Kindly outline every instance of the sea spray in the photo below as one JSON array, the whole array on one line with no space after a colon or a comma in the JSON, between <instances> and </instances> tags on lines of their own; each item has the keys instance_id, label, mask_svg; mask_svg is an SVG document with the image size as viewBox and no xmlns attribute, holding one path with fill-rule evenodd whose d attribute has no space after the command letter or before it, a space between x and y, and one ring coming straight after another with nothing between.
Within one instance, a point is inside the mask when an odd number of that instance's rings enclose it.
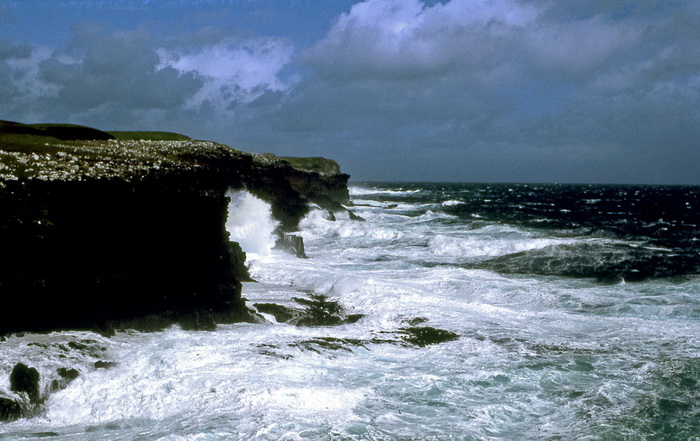
<instances>
[{"instance_id":1,"label":"sea spray","mask_svg":"<svg viewBox=\"0 0 700 441\"><path fill-rule=\"evenodd\" d=\"M246 191L229 191L226 195L230 198L228 218L226 224L226 228L230 235L231 240L239 242L245 252L257 254L269 254L276 242L275 231L279 223L273 219L270 205Z\"/></svg>"}]
</instances>

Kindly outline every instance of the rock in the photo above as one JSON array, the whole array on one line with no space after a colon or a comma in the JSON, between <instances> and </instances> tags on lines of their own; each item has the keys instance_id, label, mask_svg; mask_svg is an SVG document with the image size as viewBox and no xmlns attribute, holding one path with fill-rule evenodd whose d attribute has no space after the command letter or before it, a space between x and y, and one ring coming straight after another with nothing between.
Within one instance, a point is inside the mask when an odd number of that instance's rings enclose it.
<instances>
[{"instance_id":1,"label":"rock","mask_svg":"<svg viewBox=\"0 0 700 441\"><path fill-rule=\"evenodd\" d=\"M62 367L57 369L57 372L60 378L61 379L54 379L51 383L51 393L65 388L74 380L79 377L79 371L73 368L68 368Z\"/></svg>"},{"instance_id":2,"label":"rock","mask_svg":"<svg viewBox=\"0 0 700 441\"><path fill-rule=\"evenodd\" d=\"M6 396L0 395L0 422L7 422L12 421L21 417L23 412L22 407L19 402L12 398Z\"/></svg>"},{"instance_id":3,"label":"rock","mask_svg":"<svg viewBox=\"0 0 700 441\"><path fill-rule=\"evenodd\" d=\"M251 193L272 204L272 214L281 224L281 231L286 232L297 231L299 222L309 211L311 203L330 212L343 212L348 211L343 204L349 204L349 191L347 187L349 175L341 173L321 173L310 171L308 167L297 168L286 159L267 154L262 155L254 155L250 174L246 180L245 186ZM307 158L314 160L330 161L322 158ZM320 167L329 170L325 165Z\"/></svg>"},{"instance_id":4,"label":"rock","mask_svg":"<svg viewBox=\"0 0 700 441\"><path fill-rule=\"evenodd\" d=\"M336 301L330 300L326 295L309 294L308 298L292 298L292 300L306 307L299 311L295 317L289 322L297 326L333 326L357 322L363 316L360 314L346 315L343 307Z\"/></svg>"},{"instance_id":5,"label":"rock","mask_svg":"<svg viewBox=\"0 0 700 441\"><path fill-rule=\"evenodd\" d=\"M31 402L35 403L40 401L40 375L37 369L29 367L22 363L17 363L14 367L10 375L10 390L19 393L25 393Z\"/></svg>"},{"instance_id":6,"label":"rock","mask_svg":"<svg viewBox=\"0 0 700 441\"><path fill-rule=\"evenodd\" d=\"M225 226L228 213L226 194L229 189L245 189L271 203L273 215L282 224L281 231L294 231L312 203L329 210L343 211L348 200L347 177L328 161L315 159L299 167L272 155L251 155L217 143L187 139L163 141L118 139L108 133L80 126L60 125L29 125L0 121L0 206L4 212L0 219L0 304L0 335L25 331L38 332L66 329L92 329L105 335L134 324L153 331L173 323L200 329L211 329L216 323L254 320L241 297L241 281L251 280L244 265L246 253L229 241ZM303 256L302 242L292 238L294 252Z\"/></svg>"},{"instance_id":7,"label":"rock","mask_svg":"<svg viewBox=\"0 0 700 441\"><path fill-rule=\"evenodd\" d=\"M280 305L272 303L256 303L253 305L257 310L258 312L272 315L278 323L283 323L287 322L293 318L298 314L297 310Z\"/></svg>"},{"instance_id":8,"label":"rock","mask_svg":"<svg viewBox=\"0 0 700 441\"><path fill-rule=\"evenodd\" d=\"M346 314L344 309L337 301L331 300L326 295L309 294L308 298L292 298L293 301L303 306L303 308L294 308L272 303L257 303L253 305L259 312L273 315L278 323L288 323L297 326L307 326L311 327L320 326L333 326L354 323L361 319L365 315L359 314Z\"/></svg>"},{"instance_id":9,"label":"rock","mask_svg":"<svg viewBox=\"0 0 700 441\"><path fill-rule=\"evenodd\" d=\"M118 364L115 362L110 362L101 360L97 360L93 365L95 369L107 369L115 366Z\"/></svg>"},{"instance_id":10,"label":"rock","mask_svg":"<svg viewBox=\"0 0 700 441\"><path fill-rule=\"evenodd\" d=\"M67 368L64 367L57 369L57 373L58 373L60 377L66 380L71 381L75 380L79 375L79 371L73 368Z\"/></svg>"},{"instance_id":11,"label":"rock","mask_svg":"<svg viewBox=\"0 0 700 441\"><path fill-rule=\"evenodd\" d=\"M298 235L290 234L283 234L276 242L275 248L283 250L292 254L299 258L308 258L305 253L304 242L302 237Z\"/></svg>"},{"instance_id":12,"label":"rock","mask_svg":"<svg viewBox=\"0 0 700 441\"><path fill-rule=\"evenodd\" d=\"M419 347L424 347L428 345L437 344L458 339L459 338L458 334L445 330L426 326L424 327L411 327L401 328L400 330L403 335L403 340L406 342Z\"/></svg>"},{"instance_id":13,"label":"rock","mask_svg":"<svg viewBox=\"0 0 700 441\"><path fill-rule=\"evenodd\" d=\"M322 175L329 176L340 174L340 167L336 161L320 157L281 157L281 159L289 163L293 167L297 169Z\"/></svg>"},{"instance_id":14,"label":"rock","mask_svg":"<svg viewBox=\"0 0 700 441\"><path fill-rule=\"evenodd\" d=\"M233 270L234 275L240 282L249 282L253 281L245 264L247 255L238 242L232 241L228 241L228 253L230 257L230 262L229 264Z\"/></svg>"},{"instance_id":15,"label":"rock","mask_svg":"<svg viewBox=\"0 0 700 441\"><path fill-rule=\"evenodd\" d=\"M122 321L158 315L174 320L189 312L244 308L239 296L240 283L233 274L224 225L227 215L225 196L226 186L204 172L183 172L125 180L49 181L34 180L9 183L9 191L0 191L0 202L10 215L9 221L0 226L0 241L3 245L3 254L0 258L0 283L3 287L4 314L0 321L0 333L23 331L46 331L60 329L93 329L110 324L117 327Z\"/></svg>"}]
</instances>

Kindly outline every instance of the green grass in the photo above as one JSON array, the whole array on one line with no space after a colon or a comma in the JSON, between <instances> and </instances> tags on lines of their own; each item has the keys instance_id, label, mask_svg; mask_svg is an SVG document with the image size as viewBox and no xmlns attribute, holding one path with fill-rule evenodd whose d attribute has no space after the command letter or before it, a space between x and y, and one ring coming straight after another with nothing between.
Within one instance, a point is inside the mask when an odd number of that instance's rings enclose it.
<instances>
[{"instance_id":1,"label":"green grass","mask_svg":"<svg viewBox=\"0 0 700 441\"><path fill-rule=\"evenodd\" d=\"M99 130L84 126L68 124L25 124L8 121L0 121L0 149L7 151L30 151L38 153L54 151L55 145L60 144L74 145L83 141L96 139L98 140L113 139L113 136Z\"/></svg>"},{"instance_id":2,"label":"green grass","mask_svg":"<svg viewBox=\"0 0 700 441\"><path fill-rule=\"evenodd\" d=\"M183 141L190 140L191 138L177 133L158 131L109 131L108 133L119 140L130 140L169 141Z\"/></svg>"},{"instance_id":3,"label":"green grass","mask_svg":"<svg viewBox=\"0 0 700 441\"><path fill-rule=\"evenodd\" d=\"M3 133L0 132L0 149L11 152L24 152L29 151L38 153L53 152L55 151L55 145L62 142L56 138L47 136L38 136L25 134Z\"/></svg>"},{"instance_id":4,"label":"green grass","mask_svg":"<svg viewBox=\"0 0 700 441\"><path fill-rule=\"evenodd\" d=\"M127 140L174 141L182 141L191 140L187 136L171 132L153 131L117 131L107 132L85 126L70 124L25 124L9 121L0 120L0 149L7 151L22 152L32 151L37 153L54 152L56 144L71 145L80 145L82 141L91 140L106 140L110 139Z\"/></svg>"},{"instance_id":5,"label":"green grass","mask_svg":"<svg viewBox=\"0 0 700 441\"><path fill-rule=\"evenodd\" d=\"M89 127L72 124L30 124L26 127L42 132L42 134L66 141L85 140L103 140L114 139L113 136L103 131Z\"/></svg>"}]
</instances>

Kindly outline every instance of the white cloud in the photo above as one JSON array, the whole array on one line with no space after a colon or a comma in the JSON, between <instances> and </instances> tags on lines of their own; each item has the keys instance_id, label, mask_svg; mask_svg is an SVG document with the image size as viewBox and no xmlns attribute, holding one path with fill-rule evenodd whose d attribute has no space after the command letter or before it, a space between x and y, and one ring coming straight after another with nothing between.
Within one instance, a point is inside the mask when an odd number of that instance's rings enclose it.
<instances>
[{"instance_id":1,"label":"white cloud","mask_svg":"<svg viewBox=\"0 0 700 441\"><path fill-rule=\"evenodd\" d=\"M196 110L206 103L221 111L227 110L233 103L249 103L269 91L276 92L287 91L294 82L294 78L285 78L281 72L291 62L294 55L294 47L286 40L275 38L257 38L244 41L229 40L195 50L163 49L157 50L161 60L158 69L172 67L182 74L189 73L194 74L203 81L202 87L188 100L187 107Z\"/></svg>"},{"instance_id":2,"label":"white cloud","mask_svg":"<svg viewBox=\"0 0 700 441\"><path fill-rule=\"evenodd\" d=\"M489 70L496 59L503 59L499 41L511 38L514 32L530 24L539 15L536 8L510 0L454 0L428 7L419 0L370 0L355 5L348 13L341 16L326 36L306 53L306 59L328 76L402 78L417 78L444 73L457 68L467 68L475 71Z\"/></svg>"},{"instance_id":3,"label":"white cloud","mask_svg":"<svg viewBox=\"0 0 700 441\"><path fill-rule=\"evenodd\" d=\"M540 77L550 75L563 76L569 81L580 81L591 75L612 57L619 56L639 43L645 24L597 17L563 19L548 16L547 2L524 2L516 0L454 0L429 6L418 0L368 0L357 4L347 13L341 16L323 39L306 52L306 60L328 78L343 79L389 79L437 77L456 70L476 80L488 81L495 73L501 81L508 79L501 74L508 71L515 82L523 75Z\"/></svg>"}]
</instances>

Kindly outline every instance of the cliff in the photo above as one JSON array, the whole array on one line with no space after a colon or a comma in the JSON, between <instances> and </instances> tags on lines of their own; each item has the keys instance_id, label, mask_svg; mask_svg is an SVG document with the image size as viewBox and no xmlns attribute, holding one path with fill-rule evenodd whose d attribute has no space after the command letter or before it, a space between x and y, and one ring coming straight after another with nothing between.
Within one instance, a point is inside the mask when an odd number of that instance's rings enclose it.
<instances>
[{"instance_id":1,"label":"cliff","mask_svg":"<svg viewBox=\"0 0 700 441\"><path fill-rule=\"evenodd\" d=\"M0 333L65 329L110 329L122 327L158 328L174 322L190 328L211 328L216 323L251 319L239 292L244 277L243 254L237 244L229 242L225 226L228 213L227 189L246 189L269 202L284 231L293 231L312 203L332 212L343 209L348 200L347 175L341 173L333 161L315 158L299 162L307 165L295 167L292 161L270 155L252 155L217 143L192 140L182 135L159 132L105 132L88 127L64 125L29 125L0 121L0 240L3 250L0 256Z\"/></svg>"}]
</instances>

